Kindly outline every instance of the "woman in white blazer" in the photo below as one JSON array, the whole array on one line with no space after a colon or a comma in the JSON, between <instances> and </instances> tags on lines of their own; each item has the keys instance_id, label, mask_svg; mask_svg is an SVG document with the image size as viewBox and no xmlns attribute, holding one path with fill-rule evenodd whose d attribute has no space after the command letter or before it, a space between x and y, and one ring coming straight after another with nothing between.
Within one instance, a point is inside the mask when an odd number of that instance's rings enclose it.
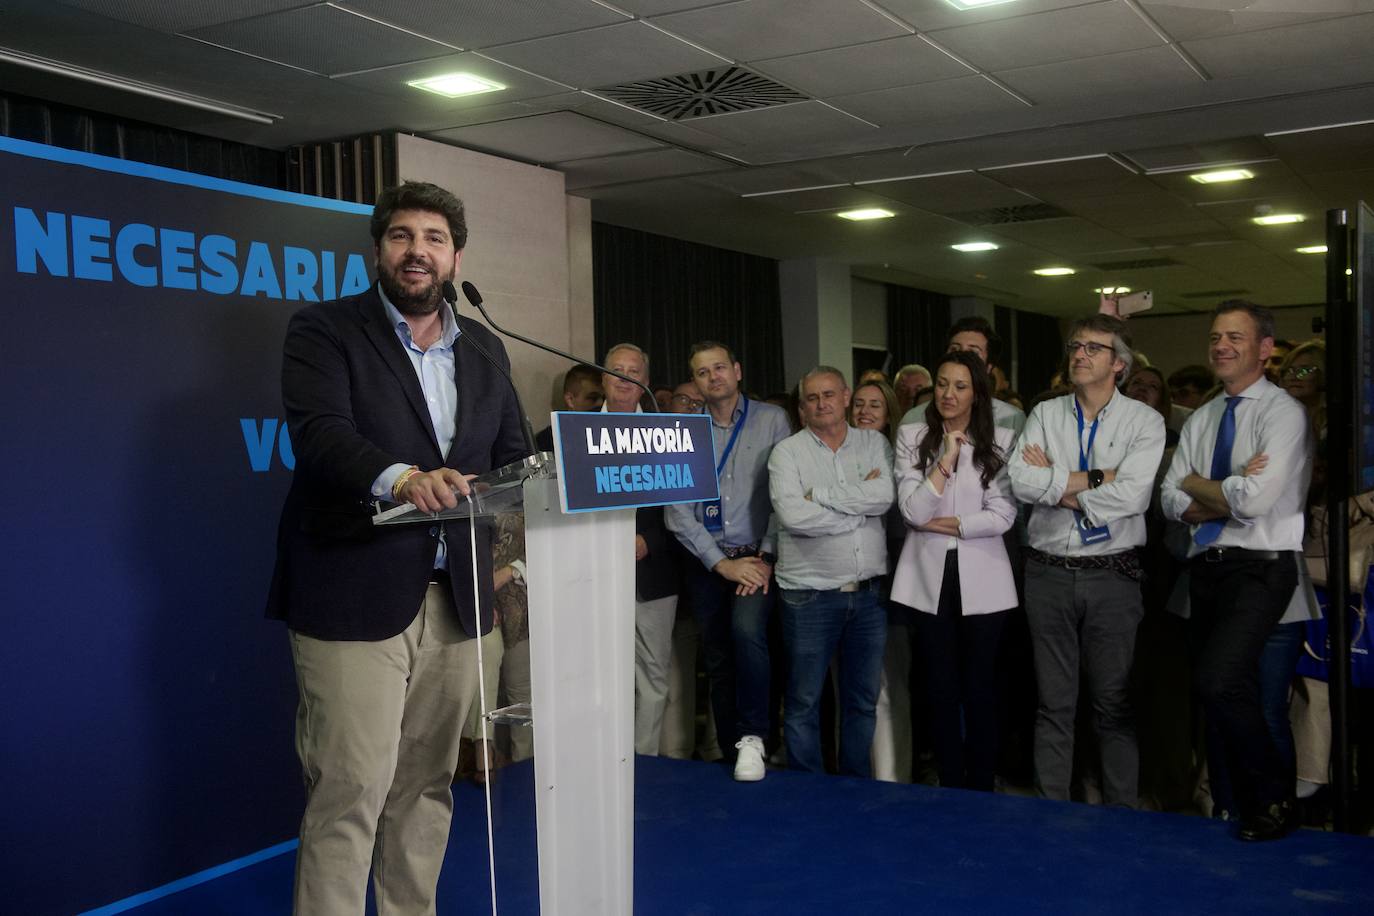
<instances>
[{"instance_id":1,"label":"woman in white blazer","mask_svg":"<svg viewBox=\"0 0 1374 916\"><path fill-rule=\"evenodd\" d=\"M1014 434L994 427L990 383L986 366L974 352L958 351L945 354L936 368L934 396L926 408L925 422L902 425L894 454L899 507L908 529L891 588L891 599L915 609L917 640L926 675L940 785L988 791L994 787L997 729L995 665L1000 637L1008 610L1018 605L1015 584L1002 536L1014 523L1016 510L1006 466Z\"/></svg>"}]
</instances>

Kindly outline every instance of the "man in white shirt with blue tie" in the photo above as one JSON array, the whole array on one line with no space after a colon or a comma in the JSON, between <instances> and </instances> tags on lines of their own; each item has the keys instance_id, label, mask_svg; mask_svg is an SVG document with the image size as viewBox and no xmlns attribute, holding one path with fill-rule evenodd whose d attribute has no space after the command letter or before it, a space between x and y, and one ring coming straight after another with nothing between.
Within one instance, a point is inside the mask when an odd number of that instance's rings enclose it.
<instances>
[{"instance_id":1,"label":"man in white shirt with blue tie","mask_svg":"<svg viewBox=\"0 0 1374 916\"><path fill-rule=\"evenodd\" d=\"M1264 365L1274 346L1275 320L1268 309L1239 299L1218 304L1210 331L1209 360L1226 393L1199 407L1187 420L1161 492L1163 510L1168 518L1191 523L1191 630L1195 649L1194 680L1210 721L1220 732L1241 816L1239 836L1245 841L1281 838L1297 826L1291 798L1294 790L1264 719L1259 680L1260 658L1268 637L1286 609L1298 580L1294 553L1302 549L1305 501L1311 472L1309 426L1302 406L1265 377Z\"/></svg>"}]
</instances>

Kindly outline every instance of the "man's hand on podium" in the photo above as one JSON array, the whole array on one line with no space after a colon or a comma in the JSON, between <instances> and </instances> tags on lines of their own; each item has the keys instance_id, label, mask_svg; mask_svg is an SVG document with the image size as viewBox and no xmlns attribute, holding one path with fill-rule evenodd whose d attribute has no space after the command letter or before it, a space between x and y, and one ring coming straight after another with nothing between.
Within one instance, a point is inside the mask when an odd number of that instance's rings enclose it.
<instances>
[{"instance_id":1,"label":"man's hand on podium","mask_svg":"<svg viewBox=\"0 0 1374 916\"><path fill-rule=\"evenodd\" d=\"M409 502L422 512L436 512L457 507L459 496L466 497L470 490L468 481L478 475L466 475L449 468L440 468L429 472L417 472L406 478L396 494L398 501Z\"/></svg>"}]
</instances>

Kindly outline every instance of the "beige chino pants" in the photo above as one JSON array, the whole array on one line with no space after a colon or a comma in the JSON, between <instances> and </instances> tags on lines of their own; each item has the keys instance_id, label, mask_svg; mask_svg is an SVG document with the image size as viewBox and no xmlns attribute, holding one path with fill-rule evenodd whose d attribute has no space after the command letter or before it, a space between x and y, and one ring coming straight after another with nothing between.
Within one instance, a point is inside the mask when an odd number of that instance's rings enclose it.
<instances>
[{"instance_id":1,"label":"beige chino pants","mask_svg":"<svg viewBox=\"0 0 1374 916\"><path fill-rule=\"evenodd\" d=\"M363 916L368 875L372 871L378 916L424 916L435 913L435 892L448 838L452 809L451 785L457 761L461 731L477 692L476 641L463 632L446 586L431 585L415 618L402 634L377 642L319 640L291 631L290 637L299 690L296 742L308 794L297 859L294 912L298 916Z\"/></svg>"}]
</instances>

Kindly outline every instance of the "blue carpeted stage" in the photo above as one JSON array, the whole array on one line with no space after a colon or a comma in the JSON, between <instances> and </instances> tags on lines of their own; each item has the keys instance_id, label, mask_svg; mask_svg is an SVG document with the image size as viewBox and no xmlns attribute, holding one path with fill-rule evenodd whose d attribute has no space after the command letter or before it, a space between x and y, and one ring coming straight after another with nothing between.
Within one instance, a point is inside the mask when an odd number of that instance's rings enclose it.
<instances>
[{"instance_id":1,"label":"blue carpeted stage","mask_svg":"<svg viewBox=\"0 0 1374 916\"><path fill-rule=\"evenodd\" d=\"M1068 913L1374 913L1374 839L1305 831L1273 844L1242 844L1221 823L1198 818L774 771L761 783L736 785L719 765L641 758L637 766L635 910L644 916L761 914ZM290 851L123 911L145 916L288 913L294 856ZM538 913L531 763L502 770L493 789L501 914ZM478 788L456 787L457 813L440 890L439 913L469 916L488 912L482 796Z\"/></svg>"}]
</instances>

